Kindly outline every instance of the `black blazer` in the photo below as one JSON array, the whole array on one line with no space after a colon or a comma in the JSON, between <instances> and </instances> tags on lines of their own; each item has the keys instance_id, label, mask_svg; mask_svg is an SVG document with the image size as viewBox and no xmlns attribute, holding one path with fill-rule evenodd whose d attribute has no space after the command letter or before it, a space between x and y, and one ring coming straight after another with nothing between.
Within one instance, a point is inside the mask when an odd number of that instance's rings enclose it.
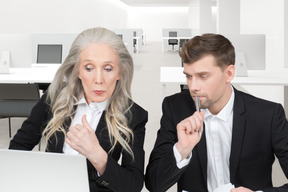
<instances>
[{"instance_id":1,"label":"black blazer","mask_svg":"<svg viewBox=\"0 0 288 192\"><path fill-rule=\"evenodd\" d=\"M130 191L132 192L139 191L143 188L144 180L144 151L143 146L145 134L145 126L148 119L148 113L138 105L134 103L131 109L133 116L130 120L129 127L133 130L135 138L134 139L134 144L130 143L135 158L133 162L130 155L124 151L122 151L122 147L118 144L112 152L108 154L108 160L106 169L103 175L99 177L97 176L97 172L91 163L87 159L87 165L90 189L91 192L106 191L121 191L125 192ZM39 142L41 138L41 134L47 123L51 119L52 115L49 105L46 102L46 95L44 95L32 110L30 117L24 121L22 125L10 143L9 149L28 150L32 150ZM109 141L108 132L105 119L105 110L102 115L96 130L96 134L100 144L107 153L111 149L111 145ZM46 151L59 153L63 153L64 135L60 133L57 133L57 142L54 136L49 143L48 141ZM122 154L122 161L119 166L117 162ZM67 122L67 129L71 122Z\"/></svg>"},{"instance_id":2,"label":"black blazer","mask_svg":"<svg viewBox=\"0 0 288 192\"><path fill-rule=\"evenodd\" d=\"M257 98L234 89L235 93L233 124L230 160L230 182L236 186L234 187L243 186L254 190L277 191L272 185L271 173L274 160L274 155L276 155L285 174L288 178L288 126L283 107L279 104L274 103ZM157 139L153 150L150 157L146 172L145 185L151 191L156 192L165 191L178 181L178 191L187 190L185 191L207 192L207 156L206 139L204 134L199 142L192 151L192 157L190 163L181 169L177 167L173 151L173 147L177 140L177 134L176 125L181 121L195 112L195 105L188 90L165 98L162 105L163 114L161 121L161 127L157 134ZM278 188L279 191L288 191L288 184ZM204 126L204 132L205 134L205 124Z\"/></svg>"}]
</instances>

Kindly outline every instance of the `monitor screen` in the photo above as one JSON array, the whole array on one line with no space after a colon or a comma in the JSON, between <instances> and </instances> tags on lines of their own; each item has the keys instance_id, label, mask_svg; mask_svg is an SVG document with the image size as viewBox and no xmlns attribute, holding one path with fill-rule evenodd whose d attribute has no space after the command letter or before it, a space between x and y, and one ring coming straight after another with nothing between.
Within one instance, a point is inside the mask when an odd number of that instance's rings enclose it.
<instances>
[{"instance_id":1,"label":"monitor screen","mask_svg":"<svg viewBox=\"0 0 288 192\"><path fill-rule=\"evenodd\" d=\"M170 31L169 33L169 37L177 37L177 31Z\"/></svg>"},{"instance_id":2,"label":"monitor screen","mask_svg":"<svg viewBox=\"0 0 288 192\"><path fill-rule=\"evenodd\" d=\"M123 35L121 34L117 34L118 38L119 36L121 40L122 39L123 41Z\"/></svg>"},{"instance_id":3,"label":"monitor screen","mask_svg":"<svg viewBox=\"0 0 288 192\"><path fill-rule=\"evenodd\" d=\"M38 44L37 57L37 63L55 63L60 64L62 61L62 44Z\"/></svg>"}]
</instances>

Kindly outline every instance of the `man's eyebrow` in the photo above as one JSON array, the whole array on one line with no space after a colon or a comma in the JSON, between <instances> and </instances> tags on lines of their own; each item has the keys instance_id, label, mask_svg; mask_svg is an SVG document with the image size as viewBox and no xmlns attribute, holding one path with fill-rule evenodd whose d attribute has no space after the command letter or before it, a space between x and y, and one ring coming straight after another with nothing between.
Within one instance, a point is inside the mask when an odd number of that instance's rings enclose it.
<instances>
[{"instance_id":1,"label":"man's eyebrow","mask_svg":"<svg viewBox=\"0 0 288 192\"><path fill-rule=\"evenodd\" d=\"M200 71L202 72L198 72L194 75L202 75L209 74L211 72L205 71ZM186 75L190 75L190 74L184 71L183 70L183 74Z\"/></svg>"},{"instance_id":2,"label":"man's eyebrow","mask_svg":"<svg viewBox=\"0 0 288 192\"><path fill-rule=\"evenodd\" d=\"M183 74L186 75L191 75L187 73L188 72L183 71Z\"/></svg>"}]
</instances>

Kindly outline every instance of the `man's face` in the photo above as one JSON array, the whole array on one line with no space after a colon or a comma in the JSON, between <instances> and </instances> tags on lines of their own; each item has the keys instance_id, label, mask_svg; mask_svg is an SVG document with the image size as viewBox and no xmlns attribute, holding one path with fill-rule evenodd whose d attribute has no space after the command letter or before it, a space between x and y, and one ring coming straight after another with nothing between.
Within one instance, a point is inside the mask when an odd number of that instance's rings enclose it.
<instances>
[{"instance_id":1,"label":"man's face","mask_svg":"<svg viewBox=\"0 0 288 192\"><path fill-rule=\"evenodd\" d=\"M225 106L229 99L232 91L230 83L234 76L235 72L234 65L230 65L223 69L217 66L215 58L211 55L208 55L195 62L190 64L184 62L184 73L186 76L187 82L191 96L195 102L195 96L199 96L200 102L200 107L203 109L207 107L212 114L216 114Z\"/></svg>"}]
</instances>

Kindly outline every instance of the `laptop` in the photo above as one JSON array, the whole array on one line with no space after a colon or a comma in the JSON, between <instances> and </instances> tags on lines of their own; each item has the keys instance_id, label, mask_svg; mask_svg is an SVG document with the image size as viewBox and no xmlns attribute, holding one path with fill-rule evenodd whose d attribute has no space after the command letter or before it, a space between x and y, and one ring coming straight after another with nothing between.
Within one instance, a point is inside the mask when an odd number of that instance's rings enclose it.
<instances>
[{"instance_id":1,"label":"laptop","mask_svg":"<svg viewBox=\"0 0 288 192\"><path fill-rule=\"evenodd\" d=\"M11 192L19 192L17 191L26 192L61 192L65 191L74 192L89 192L89 187L87 169L86 158L80 155L70 155L64 154L43 152L0 149L0 191Z\"/></svg>"},{"instance_id":2,"label":"laptop","mask_svg":"<svg viewBox=\"0 0 288 192\"><path fill-rule=\"evenodd\" d=\"M8 51L0 51L0 74L7 74L9 73L10 59L10 52Z\"/></svg>"}]
</instances>

